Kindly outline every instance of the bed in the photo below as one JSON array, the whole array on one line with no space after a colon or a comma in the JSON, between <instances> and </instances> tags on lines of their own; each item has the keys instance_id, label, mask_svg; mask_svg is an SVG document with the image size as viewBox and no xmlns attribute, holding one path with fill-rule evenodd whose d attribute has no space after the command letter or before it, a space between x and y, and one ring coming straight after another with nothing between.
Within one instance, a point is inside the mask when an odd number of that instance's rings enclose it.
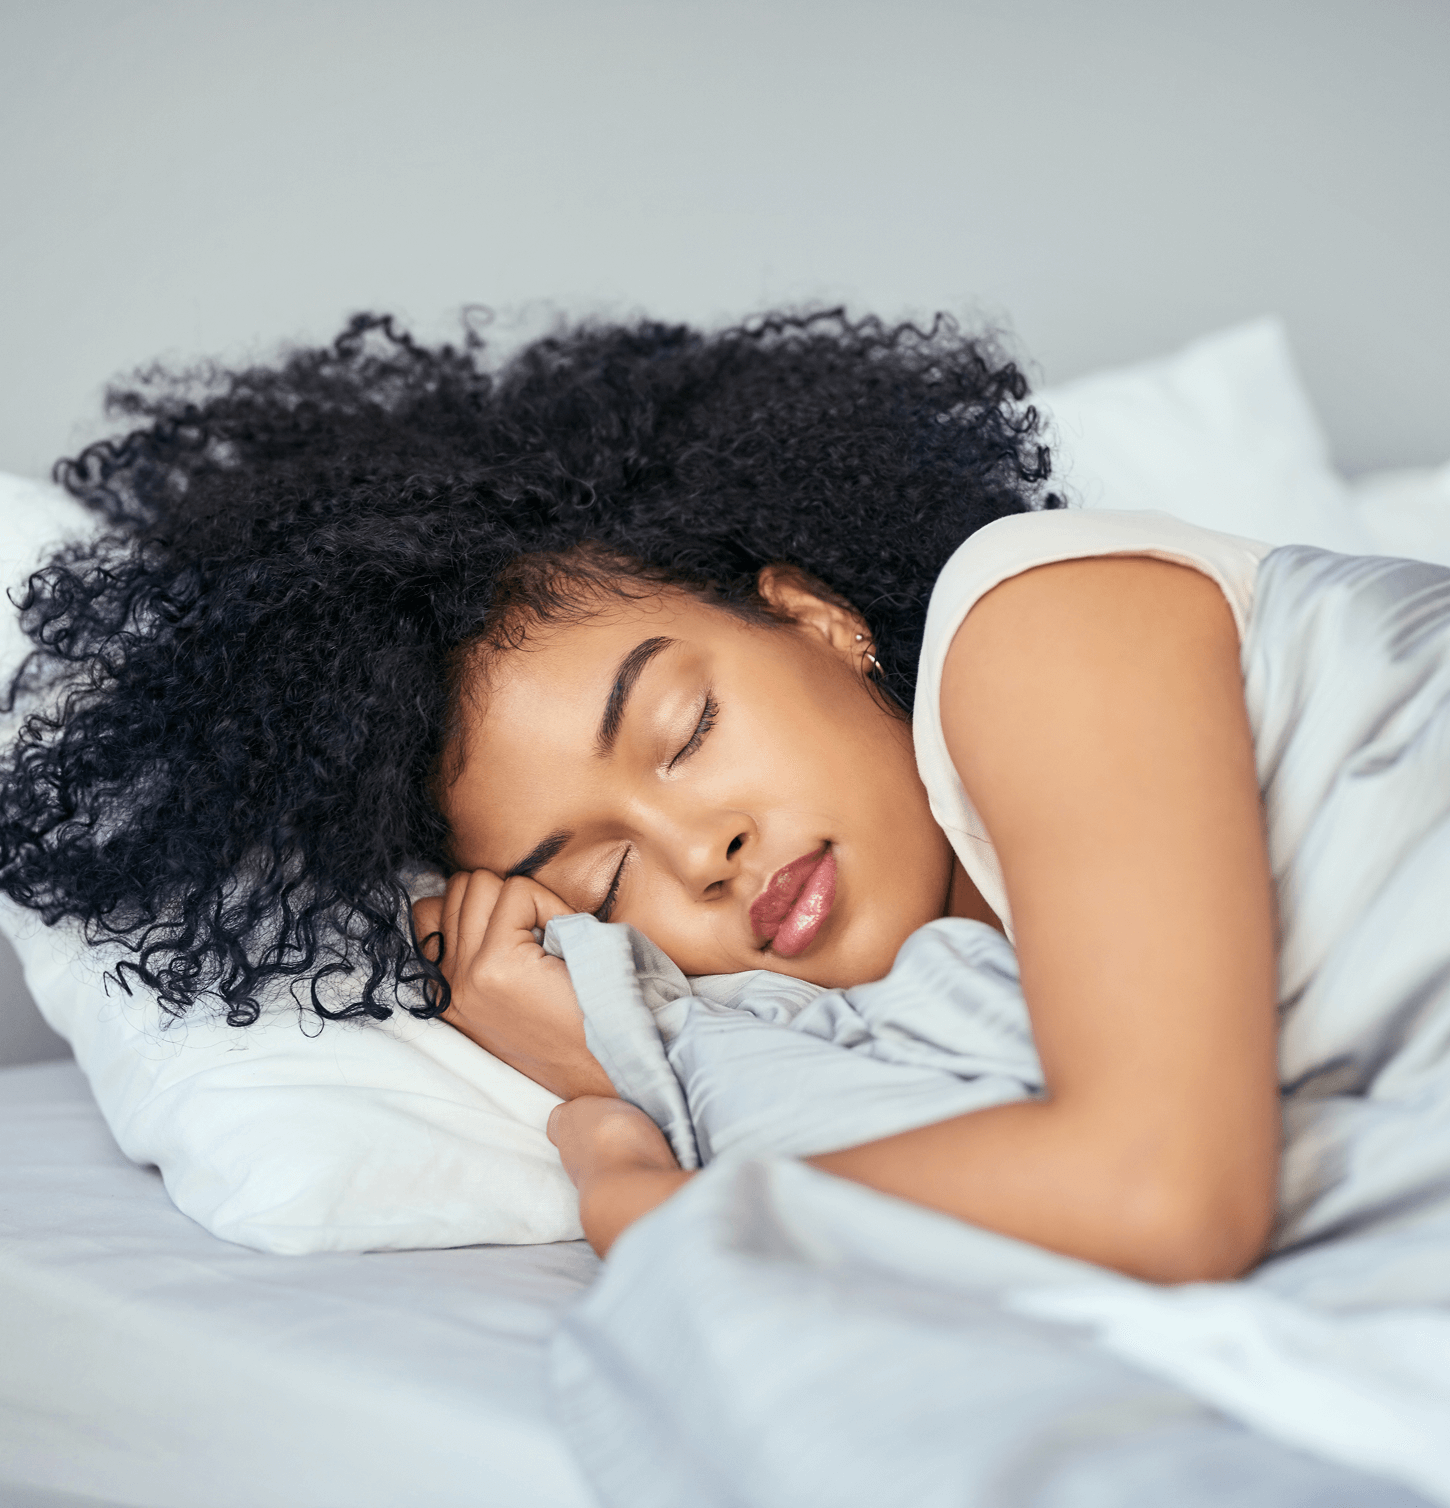
<instances>
[{"instance_id":1,"label":"bed","mask_svg":"<svg viewBox=\"0 0 1450 1508\"><path fill-rule=\"evenodd\" d=\"M545 1386L546 1345L559 1315L591 1281L599 1262L583 1242L368 1254L268 1255L217 1239L174 1209L155 1171L134 1166L119 1152L75 1063L62 1060L0 1070L0 1500L7 1508L109 1503L162 1508L361 1505L516 1503L549 1508L582 1508L595 1500L551 1420Z\"/></svg>"},{"instance_id":2,"label":"bed","mask_svg":"<svg viewBox=\"0 0 1450 1508\"><path fill-rule=\"evenodd\" d=\"M143 1155L122 1153L86 1078L74 1061L62 1058L0 1068L0 1505L31 1508L110 1504L141 1508L401 1504L580 1505L629 1502L628 1489L585 1470L558 1422L558 1334L596 1284L600 1264L582 1241L479 1242L442 1249L279 1253L223 1240L181 1211ZM1087 505L1142 506L1171 494L1194 522L1363 553L1411 554L1450 564L1450 472L1396 473L1349 488L1329 470L1325 447L1287 369L1281 330L1268 325L1136 370L1101 375L1046 398L1069 460L1068 482ZM1015 1445L1017 1467L977 1502L1079 1505L1184 1502L1395 1507L1429 1500L1401 1483L1275 1443L1190 1398L1161 1391L1129 1407L1047 1412ZM1265 382L1244 380L1243 362L1275 365L1281 404L1265 403ZM1238 383L1245 397L1236 409L1222 400ZM1242 516L1223 516L1227 496ZM30 1008L13 995L6 1010Z\"/></svg>"}]
</instances>

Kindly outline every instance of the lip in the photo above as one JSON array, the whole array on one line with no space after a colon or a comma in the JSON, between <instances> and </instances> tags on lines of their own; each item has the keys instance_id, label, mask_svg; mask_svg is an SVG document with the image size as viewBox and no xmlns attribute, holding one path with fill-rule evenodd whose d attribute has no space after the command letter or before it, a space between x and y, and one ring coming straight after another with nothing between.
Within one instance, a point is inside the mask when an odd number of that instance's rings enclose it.
<instances>
[{"instance_id":1,"label":"lip","mask_svg":"<svg viewBox=\"0 0 1450 1508\"><path fill-rule=\"evenodd\" d=\"M823 848L803 855L775 872L750 908L750 920L755 931L781 957L795 957L809 948L831 910L835 899L837 872L831 845L827 843Z\"/></svg>"}]
</instances>

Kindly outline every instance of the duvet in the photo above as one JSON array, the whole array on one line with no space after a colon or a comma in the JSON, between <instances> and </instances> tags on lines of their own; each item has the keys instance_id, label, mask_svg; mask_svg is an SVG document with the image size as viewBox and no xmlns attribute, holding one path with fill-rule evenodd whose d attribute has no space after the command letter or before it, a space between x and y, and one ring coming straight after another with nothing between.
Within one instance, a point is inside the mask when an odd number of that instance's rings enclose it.
<instances>
[{"instance_id":1,"label":"duvet","mask_svg":"<svg viewBox=\"0 0 1450 1508\"><path fill-rule=\"evenodd\" d=\"M688 980L639 933L576 916L552 922L545 943L571 967L593 1050L620 1092L660 1124L683 1166L706 1171L617 1242L602 1279L566 1321L553 1344L553 1385L566 1432L607 1505L848 1505L1014 1503L1450 1504L1450 570L1289 546L1262 564L1242 660L1280 913L1280 1064L1285 1142L1279 1217L1269 1257L1246 1280L1162 1288L1072 1261L826 1176L793 1159L1040 1092L1042 1082L1010 945L982 924L944 919L910 937L886 980L834 992L765 972Z\"/></svg>"}]
</instances>

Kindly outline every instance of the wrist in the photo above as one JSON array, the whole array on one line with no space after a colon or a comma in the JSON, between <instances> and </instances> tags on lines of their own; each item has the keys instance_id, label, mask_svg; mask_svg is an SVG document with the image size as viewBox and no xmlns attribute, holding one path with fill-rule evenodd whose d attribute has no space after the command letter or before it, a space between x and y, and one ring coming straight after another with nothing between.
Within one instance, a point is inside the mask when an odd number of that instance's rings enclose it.
<instances>
[{"instance_id":1,"label":"wrist","mask_svg":"<svg viewBox=\"0 0 1450 1508\"><path fill-rule=\"evenodd\" d=\"M586 1237L597 1254L605 1257L618 1236L636 1221L659 1206L694 1175L675 1166L665 1166L641 1161L610 1166L595 1173L580 1189L580 1219Z\"/></svg>"}]
</instances>

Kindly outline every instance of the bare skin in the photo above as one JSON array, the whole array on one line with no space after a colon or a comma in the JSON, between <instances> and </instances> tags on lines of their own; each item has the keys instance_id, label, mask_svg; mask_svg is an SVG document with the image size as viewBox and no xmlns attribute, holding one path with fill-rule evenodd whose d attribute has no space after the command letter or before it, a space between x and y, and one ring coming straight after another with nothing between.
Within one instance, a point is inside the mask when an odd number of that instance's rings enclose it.
<instances>
[{"instance_id":1,"label":"bare skin","mask_svg":"<svg viewBox=\"0 0 1450 1508\"><path fill-rule=\"evenodd\" d=\"M1023 981L1049 1094L812 1159L822 1169L1026 1240L1159 1282L1237 1275L1260 1255L1272 1219L1278 1155L1273 901L1234 624L1219 589L1199 572L1146 558L1106 558L1041 567L1002 583L972 610L948 653L941 697L950 754L995 843L1003 866ZM618 1100L586 1048L566 970L536 947L529 929L558 911L597 910L619 873L610 919L634 922L690 973L766 966L835 986L881 976L910 931L942 913L994 920L930 817L905 725L884 711L866 683L861 621L784 574L766 572L761 591L793 620L785 627L750 625L674 593L619 607L551 633L493 669L468 728L462 773L445 797L460 866L443 901L418 904L418 929L443 931L455 1026L562 1096L549 1130L580 1190L585 1230L598 1251L685 1181L655 1126ZM775 868L828 841L840 867L839 898L820 934L799 957L776 958L751 931L748 907ZM623 655L651 636L675 640L641 671L611 751L597 746L599 718ZM550 833L574 834L527 879L496 880ZM696 744L709 693L719 711Z\"/></svg>"}]
</instances>

